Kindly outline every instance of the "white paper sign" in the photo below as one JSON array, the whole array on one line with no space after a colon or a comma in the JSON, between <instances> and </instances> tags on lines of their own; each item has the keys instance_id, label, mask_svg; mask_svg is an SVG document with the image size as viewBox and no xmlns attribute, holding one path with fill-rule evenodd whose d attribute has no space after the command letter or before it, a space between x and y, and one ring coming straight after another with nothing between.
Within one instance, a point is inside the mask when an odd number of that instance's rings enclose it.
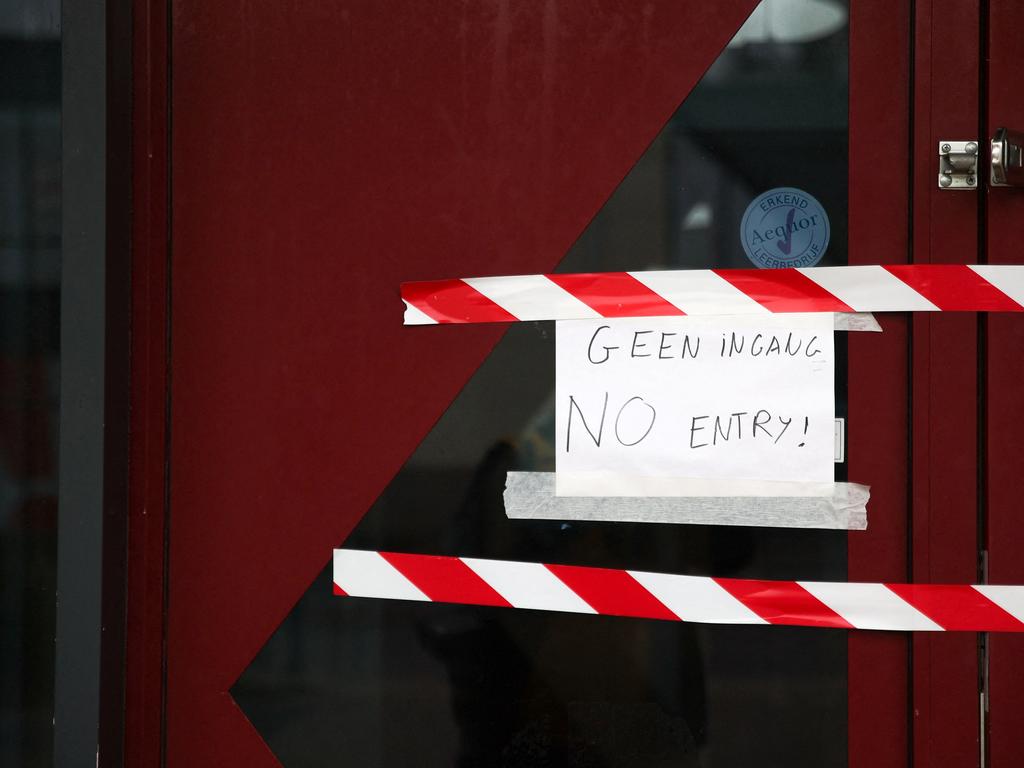
<instances>
[{"instance_id":1,"label":"white paper sign","mask_svg":"<svg viewBox=\"0 0 1024 768\"><path fill-rule=\"evenodd\" d=\"M612 319L558 322L556 337L556 491L558 495L769 495L772 482L785 486L784 495L813 495L830 491L834 478L834 366L833 319L822 313L757 316Z\"/></svg>"}]
</instances>

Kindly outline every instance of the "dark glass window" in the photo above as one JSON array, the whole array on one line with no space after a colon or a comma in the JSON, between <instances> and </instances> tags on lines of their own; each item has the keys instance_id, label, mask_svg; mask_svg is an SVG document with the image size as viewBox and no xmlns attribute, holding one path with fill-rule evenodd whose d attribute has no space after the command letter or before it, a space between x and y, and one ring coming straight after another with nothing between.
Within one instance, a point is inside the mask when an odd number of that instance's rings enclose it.
<instances>
[{"instance_id":1,"label":"dark glass window","mask_svg":"<svg viewBox=\"0 0 1024 768\"><path fill-rule=\"evenodd\" d=\"M47 766L52 765L57 496L57 466L61 239L60 0L10 0L0 4L0 766Z\"/></svg>"}]
</instances>

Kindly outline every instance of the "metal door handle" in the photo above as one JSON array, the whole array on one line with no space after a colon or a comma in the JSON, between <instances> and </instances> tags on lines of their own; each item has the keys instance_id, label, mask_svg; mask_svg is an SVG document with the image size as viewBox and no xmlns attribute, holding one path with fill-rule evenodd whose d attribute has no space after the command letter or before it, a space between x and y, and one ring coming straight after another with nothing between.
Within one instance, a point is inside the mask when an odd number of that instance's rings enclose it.
<instances>
[{"instance_id":1,"label":"metal door handle","mask_svg":"<svg viewBox=\"0 0 1024 768\"><path fill-rule=\"evenodd\" d=\"M1004 128L998 128L991 142L990 167L990 182L992 186L1004 186L1024 187L1024 135Z\"/></svg>"}]
</instances>

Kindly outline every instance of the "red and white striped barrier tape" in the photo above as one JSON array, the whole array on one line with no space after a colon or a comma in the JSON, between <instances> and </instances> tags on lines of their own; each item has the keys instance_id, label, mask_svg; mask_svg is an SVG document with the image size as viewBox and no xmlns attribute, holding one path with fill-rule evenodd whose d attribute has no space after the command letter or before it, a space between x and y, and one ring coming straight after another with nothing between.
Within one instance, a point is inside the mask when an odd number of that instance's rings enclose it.
<instances>
[{"instance_id":1,"label":"red and white striped barrier tape","mask_svg":"<svg viewBox=\"0 0 1024 768\"><path fill-rule=\"evenodd\" d=\"M815 312L955 311L1024 311L1024 265L888 265L770 269L731 269L623 272L485 277L402 283L401 294L406 306L406 325L657 316Z\"/></svg>"},{"instance_id":2,"label":"red and white striped barrier tape","mask_svg":"<svg viewBox=\"0 0 1024 768\"><path fill-rule=\"evenodd\" d=\"M481 559L340 549L334 551L334 593L346 596L441 602L707 623L800 625L838 628L913 631L991 631L1024 632L1024 586L901 584L750 580L686 576L638 571Z\"/></svg>"}]
</instances>

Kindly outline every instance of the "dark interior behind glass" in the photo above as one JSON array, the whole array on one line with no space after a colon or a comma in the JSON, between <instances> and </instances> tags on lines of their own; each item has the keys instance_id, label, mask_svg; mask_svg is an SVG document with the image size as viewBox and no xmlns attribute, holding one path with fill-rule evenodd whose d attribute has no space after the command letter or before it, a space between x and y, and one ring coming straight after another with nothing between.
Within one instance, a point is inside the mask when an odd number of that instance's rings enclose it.
<instances>
[{"instance_id":1,"label":"dark interior behind glass","mask_svg":"<svg viewBox=\"0 0 1024 768\"><path fill-rule=\"evenodd\" d=\"M53 699L57 528L57 477L61 244L61 76L60 3L55 0L6 0L0 4L0 766L51 766L53 758Z\"/></svg>"}]
</instances>

